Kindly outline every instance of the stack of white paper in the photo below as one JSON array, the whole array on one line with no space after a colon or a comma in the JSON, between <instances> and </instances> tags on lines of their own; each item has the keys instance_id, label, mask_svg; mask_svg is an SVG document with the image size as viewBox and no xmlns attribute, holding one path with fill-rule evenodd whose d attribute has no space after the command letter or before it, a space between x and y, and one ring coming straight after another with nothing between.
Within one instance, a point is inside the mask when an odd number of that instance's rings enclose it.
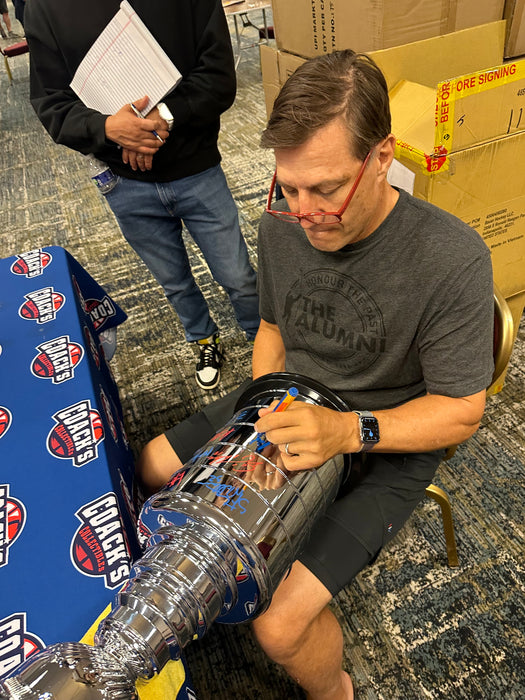
<instances>
[{"instance_id":1,"label":"stack of white paper","mask_svg":"<svg viewBox=\"0 0 525 700\"><path fill-rule=\"evenodd\" d=\"M145 116L163 97L173 89L182 78L181 74L127 1L123 0L117 13L92 46L79 66L70 85L85 105L104 114L114 114L124 105L148 95L149 103L142 112Z\"/></svg>"}]
</instances>

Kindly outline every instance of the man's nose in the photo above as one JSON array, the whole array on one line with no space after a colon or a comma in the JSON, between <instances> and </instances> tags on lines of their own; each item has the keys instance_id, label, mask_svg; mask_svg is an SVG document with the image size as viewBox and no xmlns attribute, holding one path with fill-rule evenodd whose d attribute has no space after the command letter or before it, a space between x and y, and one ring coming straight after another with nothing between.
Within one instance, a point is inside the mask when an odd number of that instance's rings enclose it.
<instances>
[{"instance_id":1,"label":"man's nose","mask_svg":"<svg viewBox=\"0 0 525 700\"><path fill-rule=\"evenodd\" d=\"M316 211L319 203L316 201L316 197L311 193L307 191L303 191L305 192L300 192L297 198L298 212L301 213L308 213L314 211Z\"/></svg>"}]
</instances>

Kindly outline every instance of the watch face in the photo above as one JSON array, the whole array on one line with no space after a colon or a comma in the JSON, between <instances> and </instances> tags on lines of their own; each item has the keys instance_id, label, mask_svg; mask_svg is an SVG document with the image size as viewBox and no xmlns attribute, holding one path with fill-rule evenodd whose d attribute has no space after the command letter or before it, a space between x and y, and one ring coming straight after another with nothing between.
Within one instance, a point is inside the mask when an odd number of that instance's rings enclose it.
<instances>
[{"instance_id":1,"label":"watch face","mask_svg":"<svg viewBox=\"0 0 525 700\"><path fill-rule=\"evenodd\" d=\"M374 443L379 441L379 428L378 423L376 418L362 417L361 420L361 435L362 441L366 443L370 442L374 442Z\"/></svg>"}]
</instances>

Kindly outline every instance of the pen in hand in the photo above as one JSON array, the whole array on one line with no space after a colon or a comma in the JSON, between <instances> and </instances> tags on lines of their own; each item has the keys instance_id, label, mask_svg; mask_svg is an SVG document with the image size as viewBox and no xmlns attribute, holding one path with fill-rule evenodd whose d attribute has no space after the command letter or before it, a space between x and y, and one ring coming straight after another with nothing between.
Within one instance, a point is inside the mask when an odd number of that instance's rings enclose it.
<instances>
[{"instance_id":1,"label":"pen in hand","mask_svg":"<svg viewBox=\"0 0 525 700\"><path fill-rule=\"evenodd\" d=\"M145 119L141 112L137 109L133 103L130 103L129 105L135 115L141 119ZM155 137L164 145L165 141L157 132L158 131L153 130L152 132Z\"/></svg>"},{"instance_id":2,"label":"pen in hand","mask_svg":"<svg viewBox=\"0 0 525 700\"><path fill-rule=\"evenodd\" d=\"M289 405L293 402L298 395L298 389L292 386L281 398L278 403L275 407L272 412L281 412L287 409ZM262 433L257 435L257 445L256 452L260 452L263 448L270 444L271 444L266 438L266 433Z\"/></svg>"}]
</instances>

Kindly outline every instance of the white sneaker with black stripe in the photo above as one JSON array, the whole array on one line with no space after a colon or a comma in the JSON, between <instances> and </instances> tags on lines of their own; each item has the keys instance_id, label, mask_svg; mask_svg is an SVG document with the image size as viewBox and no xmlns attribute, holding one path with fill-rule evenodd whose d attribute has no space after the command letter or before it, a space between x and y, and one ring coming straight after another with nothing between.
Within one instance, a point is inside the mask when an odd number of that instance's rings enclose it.
<instances>
[{"instance_id":1,"label":"white sneaker with black stripe","mask_svg":"<svg viewBox=\"0 0 525 700\"><path fill-rule=\"evenodd\" d=\"M218 384L220 380L220 369L222 365L224 357L221 351L221 343L218 332L207 338L197 341L200 353L199 360L196 366L196 382L202 389L209 390L214 389Z\"/></svg>"}]
</instances>

